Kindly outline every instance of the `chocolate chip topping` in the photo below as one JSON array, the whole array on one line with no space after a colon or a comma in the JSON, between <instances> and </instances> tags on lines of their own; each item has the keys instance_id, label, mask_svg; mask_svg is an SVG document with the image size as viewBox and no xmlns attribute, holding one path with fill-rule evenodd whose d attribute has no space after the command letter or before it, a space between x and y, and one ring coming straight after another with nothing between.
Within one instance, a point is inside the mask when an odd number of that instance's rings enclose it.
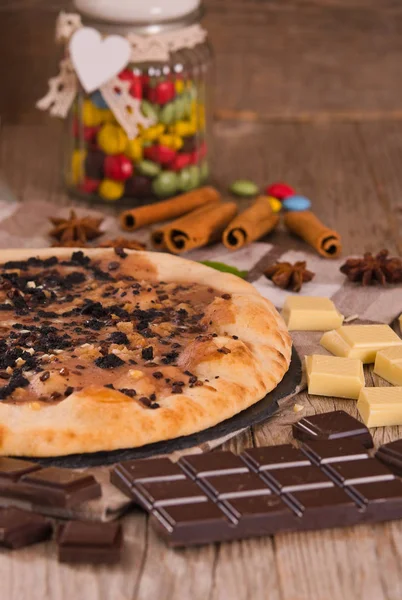
<instances>
[{"instance_id":1,"label":"chocolate chip topping","mask_svg":"<svg viewBox=\"0 0 402 600\"><path fill-rule=\"evenodd\" d=\"M141 354L142 358L147 361L150 360L152 360L154 356L153 348L152 346L148 346L150 347L143 348Z\"/></svg>"},{"instance_id":2,"label":"chocolate chip topping","mask_svg":"<svg viewBox=\"0 0 402 600\"><path fill-rule=\"evenodd\" d=\"M105 369L110 369L118 367L123 365L125 362L115 354L107 354L107 355L100 357L99 358L95 360L95 364L100 368Z\"/></svg>"},{"instance_id":3,"label":"chocolate chip topping","mask_svg":"<svg viewBox=\"0 0 402 600\"><path fill-rule=\"evenodd\" d=\"M74 392L93 384L120 391L151 409L159 408L159 399L171 393L181 394L186 385L191 387L203 385L192 372L182 372L178 365L181 353L194 338L211 339L211 334L206 334L208 326L202 324L206 306L219 294L212 289L196 284L177 284L160 281L145 281L120 272L120 264L128 256L122 249L114 249L116 260L109 261L92 260L81 251L74 252L69 259L59 261L56 257L45 259L31 258L25 261L10 261L2 266L0 278L0 307L3 326L0 335L0 379L4 384L0 389L0 400L8 402L40 400L50 402L60 401ZM64 378L64 386L57 378L51 380L61 387L52 391L48 382L53 373ZM121 377L125 385L114 388L112 381ZM148 392L151 381L155 391ZM37 376L35 386L29 384ZM121 368L117 375L112 371L117 368Z\"/></svg>"}]
</instances>

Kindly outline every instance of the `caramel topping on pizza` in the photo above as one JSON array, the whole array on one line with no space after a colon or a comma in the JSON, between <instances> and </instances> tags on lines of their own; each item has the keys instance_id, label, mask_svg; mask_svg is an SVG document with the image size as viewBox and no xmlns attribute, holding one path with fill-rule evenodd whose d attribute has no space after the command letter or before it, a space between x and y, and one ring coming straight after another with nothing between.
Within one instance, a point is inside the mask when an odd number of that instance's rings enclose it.
<instances>
[{"instance_id":1,"label":"caramel topping on pizza","mask_svg":"<svg viewBox=\"0 0 402 600\"><path fill-rule=\"evenodd\" d=\"M0 285L0 401L13 403L30 402L54 403L66 400L72 394L92 385L113 389L151 410L159 408L165 397L171 394L181 394L185 386L193 387L204 384L193 373L180 367L180 357L191 340L214 338L213 324L205 323L205 311L218 295L226 302L230 302L230 295L221 293L210 287L193 283L168 283L156 280L151 272L147 278L131 276L123 266L128 254L118 251L114 253L112 260L92 260L81 251L76 251L67 259L53 257L42 259L33 257L23 261L9 261L1 266ZM222 347L218 352L229 353L229 349Z\"/></svg>"}]
</instances>

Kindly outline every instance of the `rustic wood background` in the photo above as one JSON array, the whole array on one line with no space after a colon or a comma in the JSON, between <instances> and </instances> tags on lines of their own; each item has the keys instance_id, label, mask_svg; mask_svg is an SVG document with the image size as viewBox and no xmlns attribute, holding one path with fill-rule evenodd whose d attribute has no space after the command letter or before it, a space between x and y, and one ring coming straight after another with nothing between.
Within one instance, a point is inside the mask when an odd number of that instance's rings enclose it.
<instances>
[{"instance_id":1,"label":"rustic wood background","mask_svg":"<svg viewBox=\"0 0 402 600\"><path fill-rule=\"evenodd\" d=\"M223 190L235 176L249 177L261 184L280 179L287 180L314 200L315 210L343 235L346 253L387 248L402 253L401 225L402 211L402 100L401 71L402 41L402 3L392 0L206 0L208 13L205 19L215 50L218 73L216 89L216 148L219 159L214 166L216 180ZM144 516L132 515L124 519L126 546L123 563L113 569L58 566L52 544L36 546L35 552L0 553L0 597L5 600L182 600L356 600L400 600L402 596L402 522L314 533L294 534L181 551L169 551L153 532ZM1 91L0 169L21 201L42 198L68 204L60 181L61 125L34 110L34 101L44 93L47 78L54 73L57 65L53 42L53 29L57 11L70 5L62 0L0 0L0 57ZM256 428L226 445L236 451L246 446L289 442L291 421L298 419L290 407L267 425ZM356 415L355 405L348 401L311 399L304 393L296 401L304 405L304 415L341 407ZM402 435L399 427L375 431L376 444Z\"/></svg>"}]
</instances>

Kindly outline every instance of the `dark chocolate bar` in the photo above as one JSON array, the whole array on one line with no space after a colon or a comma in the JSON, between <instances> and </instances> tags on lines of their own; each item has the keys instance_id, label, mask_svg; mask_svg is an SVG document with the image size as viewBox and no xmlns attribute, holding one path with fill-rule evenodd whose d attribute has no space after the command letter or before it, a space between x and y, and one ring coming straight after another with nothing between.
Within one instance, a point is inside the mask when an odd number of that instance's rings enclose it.
<instances>
[{"instance_id":1,"label":"dark chocolate bar","mask_svg":"<svg viewBox=\"0 0 402 600\"><path fill-rule=\"evenodd\" d=\"M367 427L362 423L344 411L339 410L326 413L318 414L303 418L297 423L292 426L293 436L300 441L319 440L328 440L350 438L358 441L367 448L373 448L373 442L372 437Z\"/></svg>"},{"instance_id":2,"label":"dark chocolate bar","mask_svg":"<svg viewBox=\"0 0 402 600\"><path fill-rule=\"evenodd\" d=\"M58 557L60 562L79 563L88 563L99 564L103 563L112 564L120 560L123 538L121 525L118 523L83 522L71 521L59 528L57 537L58 545Z\"/></svg>"},{"instance_id":3,"label":"dark chocolate bar","mask_svg":"<svg viewBox=\"0 0 402 600\"><path fill-rule=\"evenodd\" d=\"M402 476L402 439L401 439L385 444L380 447L376 453L376 458L387 465L392 472L399 476Z\"/></svg>"},{"instance_id":4,"label":"dark chocolate bar","mask_svg":"<svg viewBox=\"0 0 402 600\"><path fill-rule=\"evenodd\" d=\"M48 520L41 516L15 508L0 508L0 547L11 549L16 549L44 541L50 537L52 533L52 525Z\"/></svg>"},{"instance_id":5,"label":"dark chocolate bar","mask_svg":"<svg viewBox=\"0 0 402 600\"><path fill-rule=\"evenodd\" d=\"M248 449L239 457L228 451L183 457L175 465L166 458L125 462L116 466L111 475L111 481L151 515L151 521L170 546L185 546L265 535L286 531L314 530L369 522L374 523L402 517L402 484L383 464L369 457L366 449L354 439L337 439L328 441L306 442L300 450L290 445Z\"/></svg>"},{"instance_id":6,"label":"dark chocolate bar","mask_svg":"<svg viewBox=\"0 0 402 600\"><path fill-rule=\"evenodd\" d=\"M101 487L92 475L54 467L42 468L37 464L22 460L2 457L0 461L0 497L9 499L19 504L23 503L40 507L47 507L64 508L78 505L83 502L97 498L101 496Z\"/></svg>"}]
</instances>

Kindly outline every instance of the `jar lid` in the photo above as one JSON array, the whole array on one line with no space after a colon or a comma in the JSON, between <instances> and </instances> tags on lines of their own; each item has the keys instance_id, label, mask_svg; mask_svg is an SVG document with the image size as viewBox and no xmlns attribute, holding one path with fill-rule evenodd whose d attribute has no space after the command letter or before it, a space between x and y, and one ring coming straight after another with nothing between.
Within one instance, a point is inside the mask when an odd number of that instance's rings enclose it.
<instances>
[{"instance_id":1,"label":"jar lid","mask_svg":"<svg viewBox=\"0 0 402 600\"><path fill-rule=\"evenodd\" d=\"M128 24L146 24L161 23L169 21L184 19L193 13L199 11L201 0L119 0L73 0L77 9L86 16L111 23Z\"/></svg>"}]
</instances>

